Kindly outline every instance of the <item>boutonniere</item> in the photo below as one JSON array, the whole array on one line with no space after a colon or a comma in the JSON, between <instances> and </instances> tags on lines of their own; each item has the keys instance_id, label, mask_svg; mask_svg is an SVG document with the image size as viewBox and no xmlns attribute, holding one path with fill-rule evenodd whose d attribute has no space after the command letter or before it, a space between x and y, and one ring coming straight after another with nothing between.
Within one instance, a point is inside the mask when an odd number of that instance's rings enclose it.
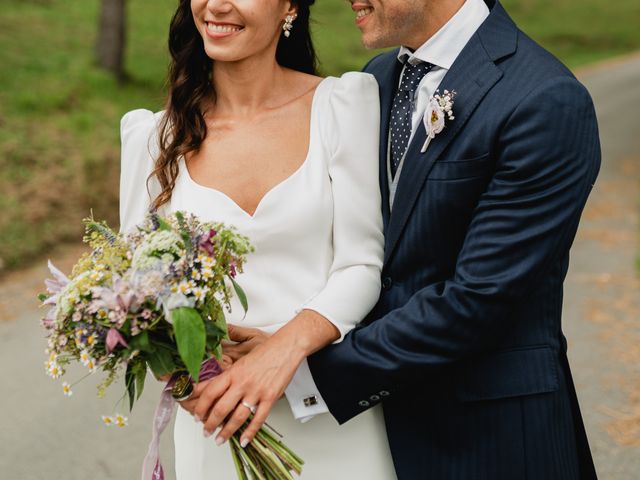
<instances>
[{"instance_id":1,"label":"boutonniere","mask_svg":"<svg viewBox=\"0 0 640 480\"><path fill-rule=\"evenodd\" d=\"M456 95L455 91L444 90L444 92L441 96L438 89L435 94L430 98L423 120L427 134L427 138L420 152L425 153L432 139L444 129L446 120L450 121L454 120L453 109L454 99Z\"/></svg>"}]
</instances>

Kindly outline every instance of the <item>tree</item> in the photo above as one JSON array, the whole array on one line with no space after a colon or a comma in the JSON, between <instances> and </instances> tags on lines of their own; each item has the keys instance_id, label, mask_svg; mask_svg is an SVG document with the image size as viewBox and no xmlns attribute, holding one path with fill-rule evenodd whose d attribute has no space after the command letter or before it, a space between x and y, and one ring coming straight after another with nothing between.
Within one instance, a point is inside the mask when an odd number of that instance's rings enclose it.
<instances>
[{"instance_id":1,"label":"tree","mask_svg":"<svg viewBox=\"0 0 640 480\"><path fill-rule=\"evenodd\" d=\"M125 8L126 0L101 0L101 4L98 33L96 47L96 57L99 66L113 73L120 82L124 79L124 62L125 36L126 13Z\"/></svg>"}]
</instances>

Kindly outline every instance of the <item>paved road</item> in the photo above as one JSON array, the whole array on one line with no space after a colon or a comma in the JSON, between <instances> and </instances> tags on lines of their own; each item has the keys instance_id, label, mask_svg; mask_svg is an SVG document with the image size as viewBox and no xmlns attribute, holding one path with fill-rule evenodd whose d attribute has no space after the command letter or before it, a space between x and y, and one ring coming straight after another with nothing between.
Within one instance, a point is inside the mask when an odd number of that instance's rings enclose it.
<instances>
[{"instance_id":1,"label":"paved road","mask_svg":"<svg viewBox=\"0 0 640 480\"><path fill-rule=\"evenodd\" d=\"M640 467L640 346L640 287L634 267L638 235L638 201L640 197L640 130L640 57L617 65L584 73L582 78L595 98L600 121L604 153L604 161L600 177L587 208L573 251L572 266L566 284L565 323L576 382L598 470L602 479L623 480L638 478ZM125 429L106 428L101 425L100 414L112 412L119 389L114 387L106 400L97 401L93 381L87 381L76 387L71 398L64 397L58 384L43 374L44 346L33 296L40 288L45 269L38 267L14 275L0 284L0 322L0 374L4 382L0 402L0 478L10 480L39 480L44 478L74 480L90 478L100 480L137 478L141 459L145 453L158 386L151 381L147 382L147 392L130 417L130 426ZM167 471L172 472L171 431L163 441ZM73 248L55 255L64 269L78 253Z\"/></svg>"},{"instance_id":2,"label":"paved road","mask_svg":"<svg viewBox=\"0 0 640 480\"><path fill-rule=\"evenodd\" d=\"M583 74L581 78L594 97L599 120L603 152L603 163L598 180L586 208L572 252L571 268L565 286L565 332L569 341L569 354L591 444L600 478L606 480L634 480L640 477L640 278L635 266L638 257L640 188L640 55L621 63L608 65Z\"/></svg>"}]
</instances>

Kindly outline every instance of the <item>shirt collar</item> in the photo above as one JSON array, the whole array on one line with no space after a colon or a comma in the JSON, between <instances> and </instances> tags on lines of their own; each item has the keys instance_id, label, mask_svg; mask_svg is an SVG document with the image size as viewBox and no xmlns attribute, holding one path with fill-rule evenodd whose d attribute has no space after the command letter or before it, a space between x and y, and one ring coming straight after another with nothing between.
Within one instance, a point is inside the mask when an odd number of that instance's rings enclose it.
<instances>
[{"instance_id":1,"label":"shirt collar","mask_svg":"<svg viewBox=\"0 0 640 480\"><path fill-rule=\"evenodd\" d=\"M399 49L398 58L402 63L404 58L408 55L408 61L413 64L420 62L427 62L444 69L449 70L455 60L473 35L490 13L489 9L483 0L466 0L456 14L438 31L414 52L404 46Z\"/></svg>"}]
</instances>

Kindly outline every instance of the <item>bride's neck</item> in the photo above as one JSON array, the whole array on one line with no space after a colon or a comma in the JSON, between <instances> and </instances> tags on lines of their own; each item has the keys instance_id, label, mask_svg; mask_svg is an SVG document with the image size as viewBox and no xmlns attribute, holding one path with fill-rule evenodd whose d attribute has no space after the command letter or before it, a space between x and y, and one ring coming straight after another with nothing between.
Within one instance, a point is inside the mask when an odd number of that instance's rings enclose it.
<instances>
[{"instance_id":1,"label":"bride's neck","mask_svg":"<svg viewBox=\"0 0 640 480\"><path fill-rule=\"evenodd\" d=\"M216 92L215 109L217 114L237 116L249 116L269 106L283 82L284 70L275 60L274 56L249 58L238 62L214 62L213 71L213 84Z\"/></svg>"}]
</instances>

